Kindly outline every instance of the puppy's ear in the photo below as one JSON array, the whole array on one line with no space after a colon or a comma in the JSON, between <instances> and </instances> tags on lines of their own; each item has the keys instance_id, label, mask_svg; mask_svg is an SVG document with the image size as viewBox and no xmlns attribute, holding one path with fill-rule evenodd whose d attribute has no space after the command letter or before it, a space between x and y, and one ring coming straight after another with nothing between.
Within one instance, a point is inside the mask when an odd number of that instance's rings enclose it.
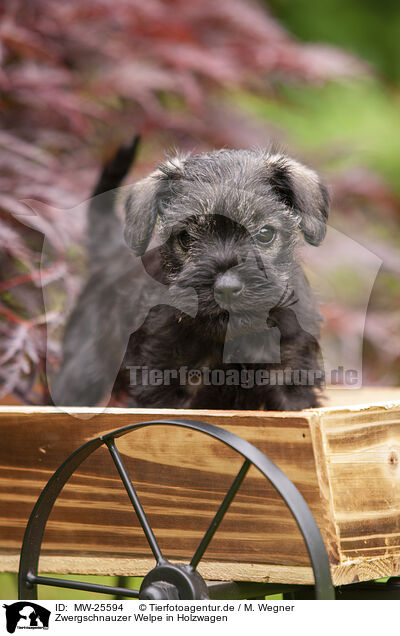
<instances>
[{"instance_id":1,"label":"puppy's ear","mask_svg":"<svg viewBox=\"0 0 400 636\"><path fill-rule=\"evenodd\" d=\"M150 241L158 215L162 214L164 205L170 200L174 193L173 185L183 176L183 170L184 162L183 158L177 157L168 160L157 168L153 173L134 184L128 191L124 199L125 215L125 223L124 236L126 244L138 255L144 255Z\"/></svg>"},{"instance_id":2,"label":"puppy's ear","mask_svg":"<svg viewBox=\"0 0 400 636\"><path fill-rule=\"evenodd\" d=\"M315 246L319 245L324 239L326 232L326 226L329 210L329 197L328 190L320 180L317 173L291 158L284 155L276 154L267 157L267 166L269 182L276 194L284 204L298 212L300 217L300 227L307 242Z\"/></svg>"}]
</instances>

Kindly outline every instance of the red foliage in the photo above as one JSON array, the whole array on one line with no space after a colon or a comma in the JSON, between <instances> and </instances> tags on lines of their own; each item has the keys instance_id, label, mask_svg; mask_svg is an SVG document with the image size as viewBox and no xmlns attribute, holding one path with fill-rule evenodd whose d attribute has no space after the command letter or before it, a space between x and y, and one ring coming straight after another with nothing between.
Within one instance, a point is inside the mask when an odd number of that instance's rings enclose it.
<instances>
[{"instance_id":1,"label":"red foliage","mask_svg":"<svg viewBox=\"0 0 400 636\"><path fill-rule=\"evenodd\" d=\"M0 328L1 332L0 357L3 392L12 390L27 400L46 355L57 356L57 343L49 340L50 351L45 351L45 325L41 287L56 276L70 280L72 275L65 262L65 248L79 236L80 227L69 225L58 211L88 197L93 174L105 149L134 132L141 132L146 141L164 146L171 144L194 147L230 145L234 147L259 143L266 129L247 121L230 107L224 97L231 88L239 87L254 91L270 91L275 79L318 81L363 70L363 64L334 48L299 43L259 4L242 0L72 0L65 2L47 0L5 0L1 5L0 103L5 131L0 133L0 209L1 235ZM42 238L38 232L45 232L56 253L56 264L44 278L38 276ZM50 204L35 215L22 203L24 199L39 199Z\"/></svg>"}]
</instances>

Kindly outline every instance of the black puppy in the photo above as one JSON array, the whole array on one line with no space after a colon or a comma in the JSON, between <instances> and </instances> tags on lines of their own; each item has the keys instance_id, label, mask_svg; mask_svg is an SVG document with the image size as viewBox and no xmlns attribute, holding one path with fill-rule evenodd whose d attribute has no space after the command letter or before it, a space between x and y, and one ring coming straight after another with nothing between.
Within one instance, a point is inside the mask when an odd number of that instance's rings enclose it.
<instances>
[{"instance_id":1,"label":"black puppy","mask_svg":"<svg viewBox=\"0 0 400 636\"><path fill-rule=\"evenodd\" d=\"M91 275L66 328L63 363L51 393L56 404L95 404L110 392L115 377L114 392L126 405L137 406L240 409L294 410L316 406L323 376L317 340L320 320L312 293L297 260L297 249L303 240L318 246L325 236L328 211L328 194L315 172L283 154L260 151L220 151L169 159L150 175L127 189L124 199L126 218L124 238L110 198L105 206L93 199L88 228L99 236L101 227L107 227L108 236L93 239ZM123 175L124 170L115 167L129 156L120 152L105 172ZM149 245L155 233L158 246Z\"/></svg>"}]
</instances>

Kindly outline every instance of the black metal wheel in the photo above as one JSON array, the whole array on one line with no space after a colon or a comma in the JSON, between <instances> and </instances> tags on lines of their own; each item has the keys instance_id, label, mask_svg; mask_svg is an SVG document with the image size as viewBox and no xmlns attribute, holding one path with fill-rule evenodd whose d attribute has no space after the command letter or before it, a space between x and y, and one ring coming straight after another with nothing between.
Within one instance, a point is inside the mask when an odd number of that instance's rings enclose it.
<instances>
[{"instance_id":1,"label":"black metal wheel","mask_svg":"<svg viewBox=\"0 0 400 636\"><path fill-rule=\"evenodd\" d=\"M263 453L247 441L219 427L198 421L169 419L133 424L119 429L89 441L71 454L52 476L36 502L27 525L21 551L19 574L19 599L24 600L37 600L37 585L43 585L102 593L133 598L160 599L251 598L262 594L261 584L213 583L207 585L196 569L198 565L233 500L251 465L255 466L271 483L287 504L304 538L313 569L315 582L315 598L320 599L335 599L335 594L331 579L328 556L320 531L306 502L298 490L286 475ZM72 581L38 575L38 564L44 531L53 506L64 485L84 460L103 444L107 446L155 558L156 566L145 576L139 591L118 587ZM116 439L141 428L159 425L181 427L200 432L218 440L242 455L244 461L192 557L189 564L171 563L164 557L115 443ZM273 594L290 586L275 586L275 591L268 591Z\"/></svg>"}]
</instances>

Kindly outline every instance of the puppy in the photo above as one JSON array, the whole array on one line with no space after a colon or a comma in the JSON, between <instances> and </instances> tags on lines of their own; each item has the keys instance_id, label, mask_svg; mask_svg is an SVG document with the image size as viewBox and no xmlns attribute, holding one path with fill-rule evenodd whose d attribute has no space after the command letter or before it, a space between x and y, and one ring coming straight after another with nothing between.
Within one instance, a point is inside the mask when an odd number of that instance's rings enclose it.
<instances>
[{"instance_id":1,"label":"puppy","mask_svg":"<svg viewBox=\"0 0 400 636\"><path fill-rule=\"evenodd\" d=\"M104 222L97 217L97 235L102 224L107 222L112 239L105 248L93 245L91 274L65 331L64 360L52 391L55 404L96 404L113 389L113 396L124 404L143 407L290 410L317 406L324 377L318 342L320 318L313 295L298 261L298 248L304 240L317 247L325 236L329 205L327 191L315 172L285 155L261 150L220 150L215 152L170 158L151 174L129 188L124 197L126 216L124 235L110 203ZM97 205L92 203L91 223L95 222ZM150 242L156 233L157 244L154 248ZM107 258L98 257L107 248Z\"/></svg>"}]
</instances>

